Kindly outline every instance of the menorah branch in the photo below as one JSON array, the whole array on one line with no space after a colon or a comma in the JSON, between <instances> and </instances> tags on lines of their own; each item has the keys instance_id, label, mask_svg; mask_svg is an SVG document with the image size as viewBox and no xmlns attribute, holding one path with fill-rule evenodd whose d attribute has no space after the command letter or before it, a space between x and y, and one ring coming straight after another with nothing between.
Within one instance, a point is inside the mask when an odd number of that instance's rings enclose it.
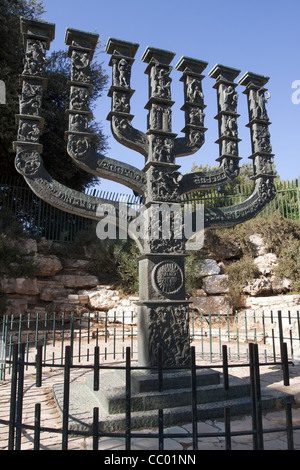
<instances>
[{"instance_id":1,"label":"menorah branch","mask_svg":"<svg viewBox=\"0 0 300 470\"><path fill-rule=\"evenodd\" d=\"M70 104L69 108L66 112L69 123L69 128L66 133L66 137L68 141L67 150L69 155L77 165L85 171L99 177L108 178L121 184L123 184L139 194L144 194L146 181L143 173L135 167L104 156L95 151L90 145L91 134L88 129L88 123L91 117L91 113L89 109L89 97L91 92L92 86L90 82L90 65L98 39L98 35L93 34L68 28L66 34L66 44L69 45L69 55L72 61L71 74L71 81L69 82L70 94Z\"/></svg>"},{"instance_id":2,"label":"menorah branch","mask_svg":"<svg viewBox=\"0 0 300 470\"><path fill-rule=\"evenodd\" d=\"M106 48L106 52L112 56L109 65L113 68L112 79L112 84L108 94L112 99L112 104L111 111L106 118L111 122L111 127L113 135L119 143L140 153L146 157L148 153L149 144L148 139L146 134L134 128L131 122L134 117L130 112L130 100L135 91L130 87L131 71L132 65L134 61L134 57L139 46L137 44L112 38L109 38Z\"/></svg>"},{"instance_id":3,"label":"menorah branch","mask_svg":"<svg viewBox=\"0 0 300 470\"><path fill-rule=\"evenodd\" d=\"M21 30L23 34L25 49L24 69L21 76L22 92L20 99L20 113L16 117L19 126L17 140L13 143L16 154L15 165L17 170L23 177L34 193L42 199L61 210L97 220L101 218L97 214L97 209L100 204L104 205L109 203L110 207L114 203L105 199L87 195L71 189L54 180L44 167L42 157L42 146L39 141L44 122L42 115L42 97L48 81L43 77L45 70L45 55L50 46L50 42L54 39L55 26L52 24L21 18ZM82 83L87 84L82 75L81 77ZM76 114L70 112L71 120ZM82 116L87 117L88 112Z\"/></svg>"}]
</instances>

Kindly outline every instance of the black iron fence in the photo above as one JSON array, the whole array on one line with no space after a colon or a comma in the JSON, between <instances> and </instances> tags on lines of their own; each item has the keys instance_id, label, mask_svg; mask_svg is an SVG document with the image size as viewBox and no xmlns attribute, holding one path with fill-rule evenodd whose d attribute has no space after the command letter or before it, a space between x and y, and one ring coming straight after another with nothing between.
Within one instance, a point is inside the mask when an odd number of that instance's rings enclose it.
<instances>
[{"instance_id":1,"label":"black iron fence","mask_svg":"<svg viewBox=\"0 0 300 470\"><path fill-rule=\"evenodd\" d=\"M28 362L32 356L32 352L38 345L43 345L43 363L58 363L64 359L65 346L71 346L73 362L79 363L89 363L94 346L100 346L100 358L105 361L121 361L125 359L126 347L130 347L132 359L137 359L137 318L134 311L129 312L111 311L62 314L50 313L26 313L17 317L13 315L5 315L0 319L1 345L2 351L8 360L0 364L0 380L4 379L11 371L10 361L12 356L12 347L16 343L25 345L25 357ZM249 358L249 348L252 343L260 345L260 359L264 362L276 362L281 356L281 345L284 341L287 345L289 361L300 360L300 311L256 311L252 310L235 312L234 314L215 314L199 312L195 310L190 313L190 337L191 345L195 346L198 357L207 362L214 363L222 359L222 348L225 344L228 349L228 357L230 362L247 362Z\"/></svg>"},{"instance_id":2,"label":"black iron fence","mask_svg":"<svg viewBox=\"0 0 300 470\"><path fill-rule=\"evenodd\" d=\"M224 432L199 432L197 425L199 421L197 402L196 372L201 368L208 368L213 366L201 366L196 363L195 347L191 347L191 366L183 369L190 372L190 387L191 429L189 433L181 434L177 432L165 434L164 429L164 409L157 410L158 418L158 425L155 432L139 431L132 428L131 419L132 415L131 396L131 373L139 367L132 364L130 347L126 348L124 365L101 365L99 358L99 346L95 347L93 353L93 364L87 365L73 364L71 346L65 346L64 362L47 364L42 362L43 346L38 346L35 360L30 362L25 361L25 346L23 343L20 348L14 344L11 365L12 370L10 386L10 395L8 415L5 420L2 414L0 424L8 428L7 450L22 450L22 441L25 436L31 435L32 450L40 450L41 437L45 433L56 434L59 438L61 450L67 450L70 440L75 436L83 439L92 438L92 449L97 451L100 439L109 437L113 439L123 438L125 442L125 450L130 451L133 439L151 439L153 443L158 442L159 451L164 450L165 439L178 438L191 439L193 452L197 450L199 439L223 437L225 444L224 449L228 450L232 449L232 439L238 436L250 436L252 440L253 450L263 450L265 433L273 434L281 432L285 434L287 449L291 450L295 448L294 435L300 430L300 426L293 423L293 406L292 399L287 399L284 404L286 420L284 426L273 428L263 429L262 420L262 400L260 378L260 371L264 364L259 361L258 345L251 344L248 366L249 370L252 424L251 428L232 432L231 427L232 419L230 406L224 406ZM125 391L126 401L125 420L126 426L122 432L102 432L99 421L99 407L93 407L92 424L88 430L69 429L71 371L75 369L85 372L89 370L93 372L93 387L95 391L99 390L102 373L110 368L123 368L125 372ZM28 424L28 415L25 423L23 410L24 388L24 380L27 366L33 370L34 382L30 388L41 388L45 375L50 368L60 368L63 372L63 409L61 421L62 427L50 427L42 424L42 411L40 403L35 403L33 424ZM240 364L228 364L227 346L223 346L222 351L223 356L220 364L214 365L214 369L219 368L222 372L224 390L230 390L231 382L229 372L231 368L240 367ZM290 384L289 365L286 343L281 343L281 359L273 365L281 366L283 383L286 387ZM162 365L162 355L158 354L158 364L156 370L159 382L159 391L163 390L164 377L167 371Z\"/></svg>"}]
</instances>

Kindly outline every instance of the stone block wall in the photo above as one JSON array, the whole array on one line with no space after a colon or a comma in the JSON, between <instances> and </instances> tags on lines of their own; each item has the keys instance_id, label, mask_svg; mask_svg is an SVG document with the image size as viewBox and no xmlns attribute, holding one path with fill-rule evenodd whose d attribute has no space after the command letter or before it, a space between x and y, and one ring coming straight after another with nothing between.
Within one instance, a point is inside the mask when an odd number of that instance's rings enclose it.
<instances>
[{"instance_id":1,"label":"stone block wall","mask_svg":"<svg viewBox=\"0 0 300 470\"><path fill-rule=\"evenodd\" d=\"M5 278L0 281L1 287L8 297L9 303L7 314L13 314L17 316L23 313L39 313L52 312L69 314L80 311L87 312L95 310L108 311L108 317L115 315L122 315L126 312L126 322L131 323L131 312L135 311L134 300L138 299L133 297L122 298L116 290L106 285L100 285L99 279L91 271L91 262L88 256L83 259L71 258L54 254L52 250L53 243L44 239L38 242L33 239L21 239L12 241L11 244L18 245L26 252L26 259L30 258L34 261L36 268L33 278Z\"/></svg>"},{"instance_id":2,"label":"stone block wall","mask_svg":"<svg viewBox=\"0 0 300 470\"><path fill-rule=\"evenodd\" d=\"M19 239L11 242L20 246L26 253L26 257L32 258L36 265L36 271L33 278L6 278L1 280L1 287L7 295L10 303L7 313L17 315L28 312L55 312L68 314L72 312L104 311L122 317L124 310L127 323L132 323L132 311L136 316L135 297L121 297L120 293L110 286L100 284L99 279L91 271L91 260L86 249L86 255L80 259L54 254L52 242L42 239L38 241L31 239ZM240 248L236 243L226 247L222 246L215 246L212 252L206 252L204 260L200 262L196 270L196 275L201 282L202 288L195 291L191 299L191 308L206 314L210 313L232 314L233 310L228 293L226 267L229 263L241 256ZM275 277L276 255L267 252L261 237L255 234L250 237L255 250L254 261L260 271L260 277L249 283L244 288L240 306L243 309L272 309L272 305L281 305L282 310L287 303L292 308L300 307L300 296L283 295L288 292L290 284L288 279L280 280Z\"/></svg>"}]
</instances>

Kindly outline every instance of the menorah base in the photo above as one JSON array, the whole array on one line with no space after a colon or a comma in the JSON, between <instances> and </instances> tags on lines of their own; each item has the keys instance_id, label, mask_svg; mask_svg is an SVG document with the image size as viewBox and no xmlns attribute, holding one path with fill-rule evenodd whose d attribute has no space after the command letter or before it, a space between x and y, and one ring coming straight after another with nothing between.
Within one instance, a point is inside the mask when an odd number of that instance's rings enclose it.
<instances>
[{"instance_id":1,"label":"menorah base","mask_svg":"<svg viewBox=\"0 0 300 470\"><path fill-rule=\"evenodd\" d=\"M130 402L126 396L126 382L117 370L100 374L100 386L98 391L93 391L93 374L88 375L85 383L70 383L69 430L91 430L93 426L93 408L98 408L99 415L98 428L99 432L108 432L123 431L127 429L126 415L129 411L129 402L130 404L130 426L132 430L159 426L159 410L163 410L163 419L164 427L192 422L193 413L192 409L191 372L164 374L163 380L164 388L162 392L158 391L158 378L131 370L131 385ZM224 390L222 375L218 372L206 369L197 370L197 419L201 421L209 419L224 418L224 407L230 407L232 416L251 413L250 382L246 380L230 376L230 390ZM291 399L291 395L278 391L262 390L262 409L277 409ZM64 384L57 384L52 388L59 412L63 414L64 392Z\"/></svg>"},{"instance_id":2,"label":"menorah base","mask_svg":"<svg viewBox=\"0 0 300 470\"><path fill-rule=\"evenodd\" d=\"M190 367L190 345L189 322L189 301L181 301L144 301L137 302L138 308L138 364L140 367L157 368L159 360L159 349L161 350L162 356L162 366L174 368L179 367ZM151 373L151 368L148 372Z\"/></svg>"}]
</instances>

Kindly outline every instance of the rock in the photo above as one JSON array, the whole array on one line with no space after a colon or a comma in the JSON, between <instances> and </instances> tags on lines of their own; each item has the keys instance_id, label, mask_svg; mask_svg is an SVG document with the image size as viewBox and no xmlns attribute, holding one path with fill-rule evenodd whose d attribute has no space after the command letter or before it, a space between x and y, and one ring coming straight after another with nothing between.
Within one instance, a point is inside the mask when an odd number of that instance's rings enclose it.
<instances>
[{"instance_id":1,"label":"rock","mask_svg":"<svg viewBox=\"0 0 300 470\"><path fill-rule=\"evenodd\" d=\"M272 296L266 297L268 296L258 297L243 297L241 304L243 307L255 310L270 310L275 311L279 310L283 311L288 310L295 308L300 309L300 294L296 295L290 295Z\"/></svg>"},{"instance_id":2,"label":"rock","mask_svg":"<svg viewBox=\"0 0 300 470\"><path fill-rule=\"evenodd\" d=\"M292 282L291 280L286 278L282 279L273 278L271 282L272 282L272 288L273 294L281 294L286 292L290 289Z\"/></svg>"},{"instance_id":3,"label":"rock","mask_svg":"<svg viewBox=\"0 0 300 470\"><path fill-rule=\"evenodd\" d=\"M272 284L271 280L265 277L261 277L261 278L256 279L249 283L242 290L243 293L246 294L253 296L272 294L273 290L272 288Z\"/></svg>"},{"instance_id":4,"label":"rock","mask_svg":"<svg viewBox=\"0 0 300 470\"><path fill-rule=\"evenodd\" d=\"M232 242L225 245L221 245L215 246L214 247L210 254L214 258L219 261L226 259L240 257L241 253L241 249L238 243L234 242Z\"/></svg>"},{"instance_id":5,"label":"rock","mask_svg":"<svg viewBox=\"0 0 300 470\"><path fill-rule=\"evenodd\" d=\"M41 254L39 254L34 257L34 260L37 266L36 269L36 275L42 277L49 277L54 275L63 269L62 265L58 257L54 255L50 255L46 256Z\"/></svg>"},{"instance_id":6,"label":"rock","mask_svg":"<svg viewBox=\"0 0 300 470\"><path fill-rule=\"evenodd\" d=\"M86 270L90 267L90 263L91 264L89 260L75 259L64 259L63 261L63 265L65 269L73 271L80 270Z\"/></svg>"},{"instance_id":7,"label":"rock","mask_svg":"<svg viewBox=\"0 0 300 470\"><path fill-rule=\"evenodd\" d=\"M21 248L25 250L26 252L35 253L38 251L37 241L33 239L27 239L25 238L20 241Z\"/></svg>"},{"instance_id":8,"label":"rock","mask_svg":"<svg viewBox=\"0 0 300 470\"><path fill-rule=\"evenodd\" d=\"M117 322L127 325L135 325L137 322L137 312L135 306L118 306L118 307L108 310L107 314L108 320L108 321L116 323Z\"/></svg>"},{"instance_id":9,"label":"rock","mask_svg":"<svg viewBox=\"0 0 300 470\"><path fill-rule=\"evenodd\" d=\"M267 253L259 256L253 260L262 275L268 275L272 273L274 268L277 264L277 258L276 254L272 253Z\"/></svg>"},{"instance_id":10,"label":"rock","mask_svg":"<svg viewBox=\"0 0 300 470\"><path fill-rule=\"evenodd\" d=\"M253 234L249 236L249 239L251 243L253 248L254 254L256 256L264 255L267 251L267 248L263 238L260 234Z\"/></svg>"},{"instance_id":11,"label":"rock","mask_svg":"<svg viewBox=\"0 0 300 470\"><path fill-rule=\"evenodd\" d=\"M38 251L43 254L48 254L53 244L53 242L43 237L37 244Z\"/></svg>"},{"instance_id":12,"label":"rock","mask_svg":"<svg viewBox=\"0 0 300 470\"><path fill-rule=\"evenodd\" d=\"M9 304L7 309L6 312L7 315L13 315L11 314L18 316L21 314L25 314L24 313L28 307L28 303L26 299L16 299L10 298L9 300Z\"/></svg>"},{"instance_id":13,"label":"rock","mask_svg":"<svg viewBox=\"0 0 300 470\"><path fill-rule=\"evenodd\" d=\"M88 295L78 294L78 301L83 305L88 304L89 300L89 296Z\"/></svg>"},{"instance_id":14,"label":"rock","mask_svg":"<svg viewBox=\"0 0 300 470\"><path fill-rule=\"evenodd\" d=\"M228 293L228 288L226 284L228 280L228 276L224 274L222 275L218 275L208 276L203 279L203 287L206 293L209 294L223 294Z\"/></svg>"},{"instance_id":15,"label":"rock","mask_svg":"<svg viewBox=\"0 0 300 470\"><path fill-rule=\"evenodd\" d=\"M38 287L37 280L36 278L15 278L17 279L9 278L5 278L1 280L1 287L6 294L32 295L37 295L41 292Z\"/></svg>"},{"instance_id":16,"label":"rock","mask_svg":"<svg viewBox=\"0 0 300 470\"><path fill-rule=\"evenodd\" d=\"M197 277L203 277L207 276L218 275L220 272L220 268L215 260L211 259L203 259L205 260L199 262L198 267Z\"/></svg>"},{"instance_id":17,"label":"rock","mask_svg":"<svg viewBox=\"0 0 300 470\"><path fill-rule=\"evenodd\" d=\"M72 288L76 289L76 288L80 289L87 288L96 287L99 282L98 278L95 276L86 274L86 275L64 274L60 274L62 275L56 275L54 278L55 281L61 282L64 286L65 287Z\"/></svg>"},{"instance_id":18,"label":"rock","mask_svg":"<svg viewBox=\"0 0 300 470\"><path fill-rule=\"evenodd\" d=\"M6 240L7 244L11 246L16 247L23 251L24 252L31 253L35 253L39 250L38 249L36 240L29 238L16 238L18 239Z\"/></svg>"},{"instance_id":19,"label":"rock","mask_svg":"<svg viewBox=\"0 0 300 470\"><path fill-rule=\"evenodd\" d=\"M205 314L210 314L208 313L216 314L220 313L222 315L233 314L233 308L231 304L230 300L227 296L219 295L217 296L196 297L192 297L188 300L193 301L189 308L193 310L194 309L198 310L200 313L201 311Z\"/></svg>"},{"instance_id":20,"label":"rock","mask_svg":"<svg viewBox=\"0 0 300 470\"><path fill-rule=\"evenodd\" d=\"M40 295L40 299L44 301L50 302L55 300L58 298L67 297L68 293L68 291L66 289L57 287L47 287L43 289Z\"/></svg>"},{"instance_id":21,"label":"rock","mask_svg":"<svg viewBox=\"0 0 300 470\"><path fill-rule=\"evenodd\" d=\"M207 296L207 294L204 289L198 289L194 292L194 296L197 297Z\"/></svg>"},{"instance_id":22,"label":"rock","mask_svg":"<svg viewBox=\"0 0 300 470\"><path fill-rule=\"evenodd\" d=\"M40 291L41 291L46 288L51 288L64 289L64 285L60 282L47 279L38 279L37 283Z\"/></svg>"},{"instance_id":23,"label":"rock","mask_svg":"<svg viewBox=\"0 0 300 470\"><path fill-rule=\"evenodd\" d=\"M58 300L51 302L47 308L47 311L50 313L54 312L58 314L62 314L66 315L65 319L70 318L71 314L77 314L85 312L88 312L88 309L79 304L76 304L70 303L65 299L58 299Z\"/></svg>"},{"instance_id":24,"label":"rock","mask_svg":"<svg viewBox=\"0 0 300 470\"><path fill-rule=\"evenodd\" d=\"M87 305L89 308L96 309L102 309L107 310L116 306L117 306L117 302L114 300L112 298L118 295L118 291L106 289L105 288L101 289L102 288L93 291L89 291L81 292L80 295L87 295L88 297L88 301Z\"/></svg>"}]
</instances>

